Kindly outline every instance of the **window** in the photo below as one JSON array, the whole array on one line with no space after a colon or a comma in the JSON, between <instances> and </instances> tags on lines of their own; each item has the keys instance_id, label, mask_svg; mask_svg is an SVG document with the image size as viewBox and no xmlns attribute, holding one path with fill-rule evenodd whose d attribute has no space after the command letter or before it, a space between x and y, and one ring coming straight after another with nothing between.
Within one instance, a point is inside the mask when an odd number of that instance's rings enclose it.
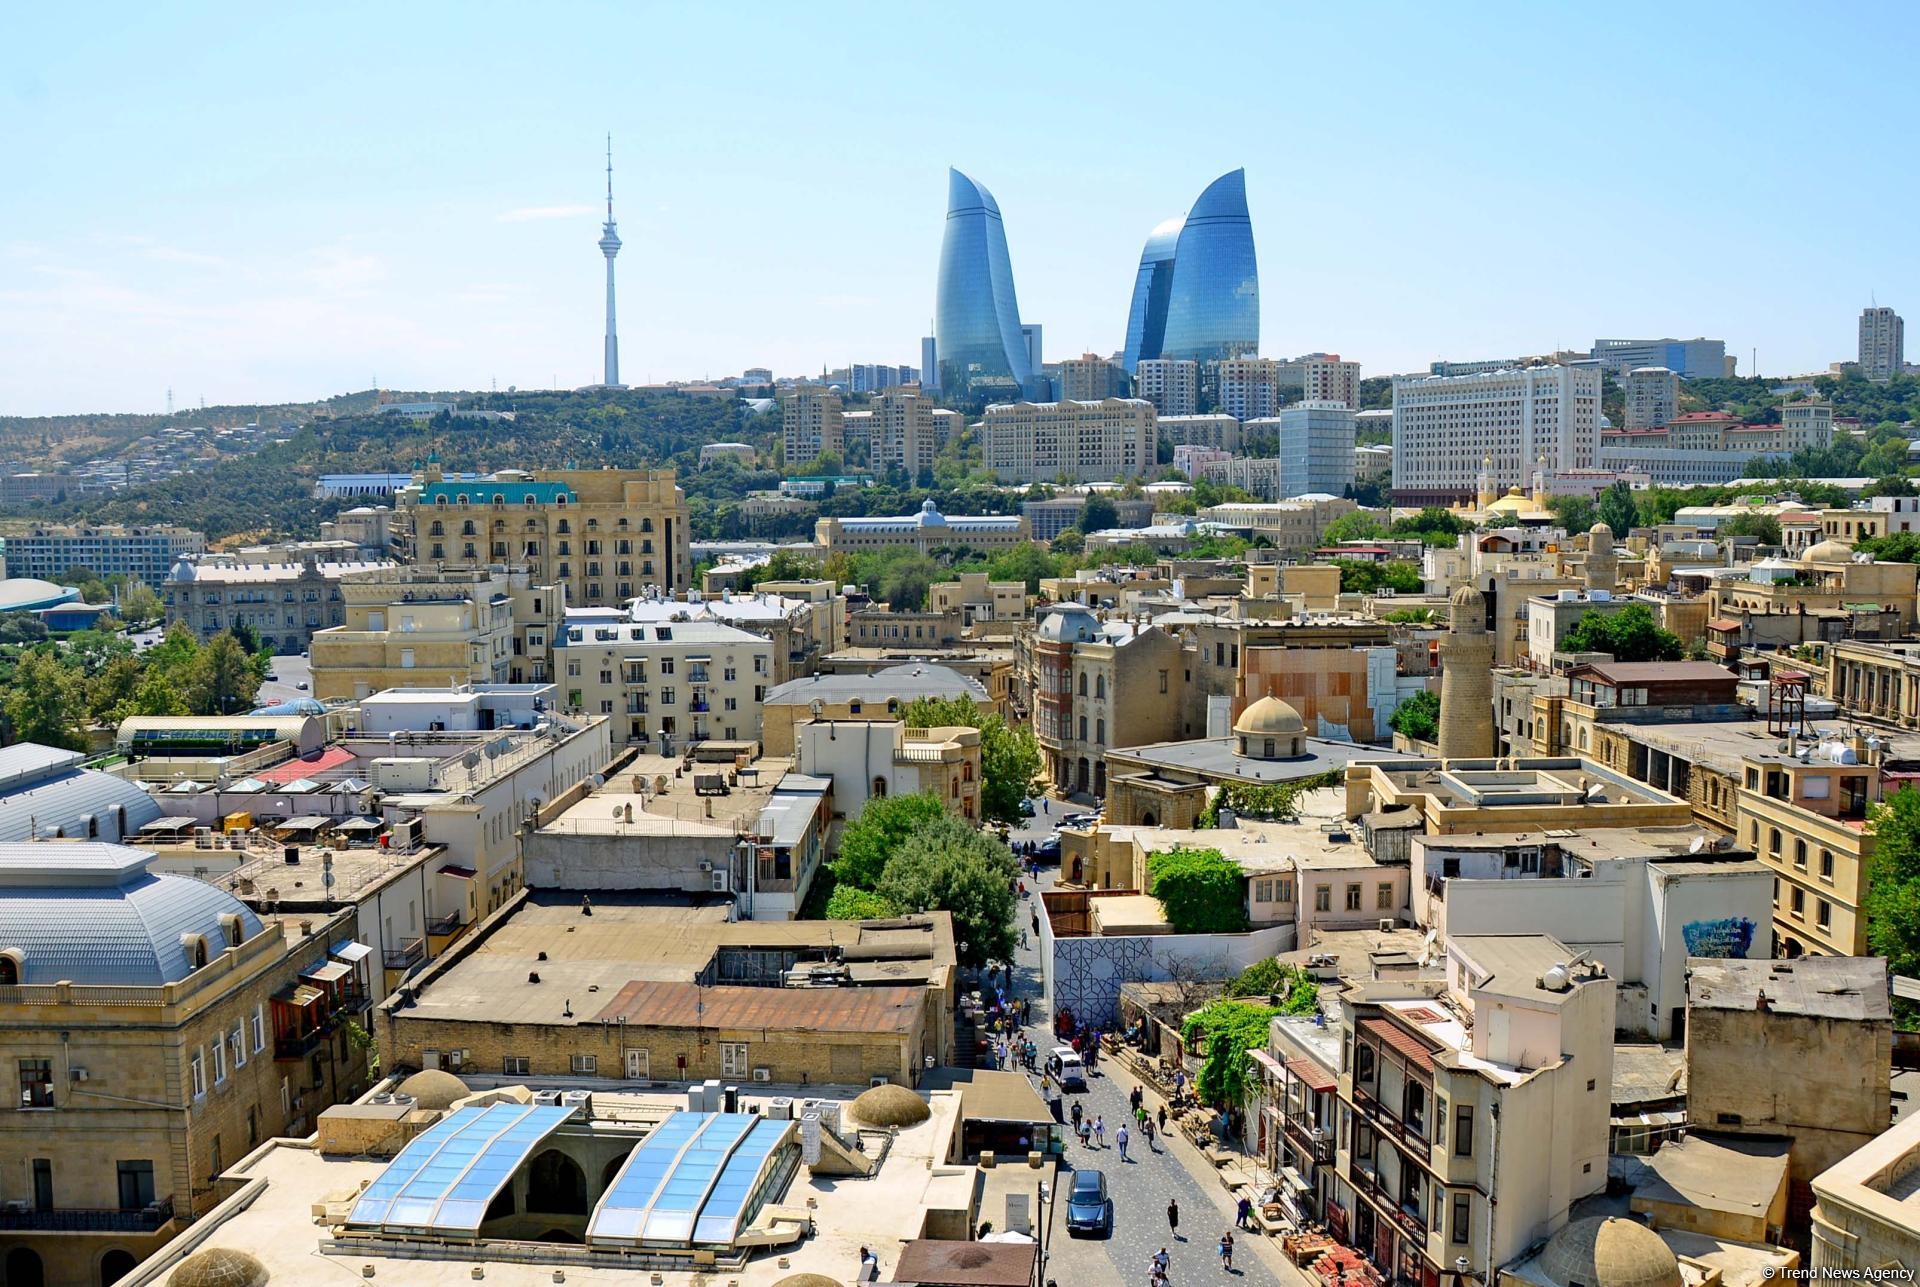
<instances>
[{"instance_id":1,"label":"window","mask_svg":"<svg viewBox=\"0 0 1920 1287\"><path fill-rule=\"evenodd\" d=\"M512 1076L525 1076L530 1075L530 1058L525 1056L504 1056L503 1061L503 1075Z\"/></svg>"},{"instance_id":2,"label":"window","mask_svg":"<svg viewBox=\"0 0 1920 1287\"><path fill-rule=\"evenodd\" d=\"M247 1059L244 1028L240 1026L236 1026L229 1035L228 1042L230 1055L233 1065L236 1070L245 1066Z\"/></svg>"},{"instance_id":3,"label":"window","mask_svg":"<svg viewBox=\"0 0 1920 1287\"><path fill-rule=\"evenodd\" d=\"M576 1054L571 1057L570 1067L573 1074L592 1075L597 1073L597 1056Z\"/></svg>"},{"instance_id":4,"label":"window","mask_svg":"<svg viewBox=\"0 0 1920 1287\"><path fill-rule=\"evenodd\" d=\"M1830 928L1830 920L1831 906L1827 899L1817 899L1816 906L1816 922L1818 927L1824 930Z\"/></svg>"},{"instance_id":5,"label":"window","mask_svg":"<svg viewBox=\"0 0 1920 1287\"><path fill-rule=\"evenodd\" d=\"M1470 1242L1470 1228L1471 1202L1469 1193L1455 1193L1452 1202L1452 1216L1451 1239L1456 1244L1464 1244Z\"/></svg>"},{"instance_id":6,"label":"window","mask_svg":"<svg viewBox=\"0 0 1920 1287\"><path fill-rule=\"evenodd\" d=\"M1790 906L1791 914L1796 917L1804 917L1804 890L1796 887L1791 890Z\"/></svg>"},{"instance_id":7,"label":"window","mask_svg":"<svg viewBox=\"0 0 1920 1287\"><path fill-rule=\"evenodd\" d=\"M1456 1156L1469 1157L1473 1155L1474 1141L1473 1116L1474 1111L1471 1106L1457 1104L1455 1112L1453 1152Z\"/></svg>"},{"instance_id":8,"label":"window","mask_svg":"<svg viewBox=\"0 0 1920 1287\"><path fill-rule=\"evenodd\" d=\"M1803 871L1807 867L1808 848L1805 840L1797 837L1794 842L1794 865Z\"/></svg>"},{"instance_id":9,"label":"window","mask_svg":"<svg viewBox=\"0 0 1920 1287\"><path fill-rule=\"evenodd\" d=\"M1834 875L1834 862L1832 852L1824 847L1820 852L1820 858L1819 875L1822 880L1831 883Z\"/></svg>"},{"instance_id":10,"label":"window","mask_svg":"<svg viewBox=\"0 0 1920 1287\"><path fill-rule=\"evenodd\" d=\"M260 1053L264 1048L264 1015L262 1006L257 1006L251 1021L252 1052L256 1054Z\"/></svg>"},{"instance_id":11,"label":"window","mask_svg":"<svg viewBox=\"0 0 1920 1287\"><path fill-rule=\"evenodd\" d=\"M1394 906L1394 896L1393 885L1389 882L1382 882L1377 886L1376 905L1377 910L1392 910Z\"/></svg>"},{"instance_id":12,"label":"window","mask_svg":"<svg viewBox=\"0 0 1920 1287\"><path fill-rule=\"evenodd\" d=\"M722 1077L744 1077L748 1075L748 1043L721 1043L722 1069Z\"/></svg>"},{"instance_id":13,"label":"window","mask_svg":"<svg viewBox=\"0 0 1920 1287\"><path fill-rule=\"evenodd\" d=\"M1344 907L1348 911L1361 911L1362 901L1361 886L1357 883L1348 883L1345 889Z\"/></svg>"},{"instance_id":14,"label":"window","mask_svg":"<svg viewBox=\"0 0 1920 1287\"><path fill-rule=\"evenodd\" d=\"M1330 912L1331 891L1329 886L1322 886L1315 889L1315 911L1320 912Z\"/></svg>"},{"instance_id":15,"label":"window","mask_svg":"<svg viewBox=\"0 0 1920 1287\"><path fill-rule=\"evenodd\" d=\"M204 1053L202 1049L196 1048L190 1059L190 1079L193 1097L197 1099L202 1098L206 1095L206 1087L204 1067Z\"/></svg>"},{"instance_id":16,"label":"window","mask_svg":"<svg viewBox=\"0 0 1920 1287\"><path fill-rule=\"evenodd\" d=\"M151 1160L122 1160L117 1163L119 1208L125 1211L138 1211L155 1201L153 1164Z\"/></svg>"},{"instance_id":17,"label":"window","mask_svg":"<svg viewBox=\"0 0 1920 1287\"><path fill-rule=\"evenodd\" d=\"M48 1059L20 1059L19 1064L20 1107L24 1109L31 1108L54 1108L52 1086L52 1061Z\"/></svg>"},{"instance_id":18,"label":"window","mask_svg":"<svg viewBox=\"0 0 1920 1287\"><path fill-rule=\"evenodd\" d=\"M216 1087L223 1085L227 1078L227 1068L226 1049L223 1041L216 1039L212 1046L212 1057L213 1079Z\"/></svg>"}]
</instances>

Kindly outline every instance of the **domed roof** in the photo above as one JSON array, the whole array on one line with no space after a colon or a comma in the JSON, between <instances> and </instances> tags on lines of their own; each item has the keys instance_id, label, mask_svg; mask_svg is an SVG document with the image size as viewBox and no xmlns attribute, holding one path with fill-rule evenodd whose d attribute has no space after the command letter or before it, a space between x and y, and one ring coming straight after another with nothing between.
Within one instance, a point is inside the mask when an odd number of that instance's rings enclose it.
<instances>
[{"instance_id":1,"label":"domed roof","mask_svg":"<svg viewBox=\"0 0 1920 1287\"><path fill-rule=\"evenodd\" d=\"M1611 541L1614 535L1613 529L1603 521L1598 521L1593 524L1589 531L1589 536L1596 539L1601 538Z\"/></svg>"},{"instance_id":2,"label":"domed roof","mask_svg":"<svg viewBox=\"0 0 1920 1287\"><path fill-rule=\"evenodd\" d=\"M887 1083L870 1088L854 1099L850 1106L850 1114L860 1122L879 1127L914 1125L927 1120L931 1115L927 1102L910 1090L892 1083Z\"/></svg>"},{"instance_id":3,"label":"domed roof","mask_svg":"<svg viewBox=\"0 0 1920 1287\"><path fill-rule=\"evenodd\" d=\"M1484 610L1485 603L1484 598L1476 588L1469 584L1465 584L1456 589L1450 596L1450 605L1454 607L1471 608Z\"/></svg>"},{"instance_id":4,"label":"domed roof","mask_svg":"<svg viewBox=\"0 0 1920 1287\"><path fill-rule=\"evenodd\" d=\"M945 526L947 522L946 518L936 509L933 499L929 498L924 501L920 512L916 518L917 524L923 527L930 526Z\"/></svg>"},{"instance_id":5,"label":"domed roof","mask_svg":"<svg viewBox=\"0 0 1920 1287\"><path fill-rule=\"evenodd\" d=\"M1514 514L1535 512L1537 508L1530 498L1526 497L1518 485L1513 485L1506 495L1495 501L1488 508L1489 513L1496 512Z\"/></svg>"},{"instance_id":6,"label":"domed roof","mask_svg":"<svg viewBox=\"0 0 1920 1287\"><path fill-rule=\"evenodd\" d=\"M226 890L189 877L149 872L153 853L111 843L0 843L0 950L18 950L21 984L68 982L87 985L157 986L186 979L196 968L189 943L203 938L211 958L227 945L227 917L237 918L243 941L262 932L260 917Z\"/></svg>"},{"instance_id":7,"label":"domed roof","mask_svg":"<svg viewBox=\"0 0 1920 1287\"><path fill-rule=\"evenodd\" d=\"M802 1272L786 1276L774 1283L772 1287L844 1287L841 1280L821 1274L809 1272Z\"/></svg>"},{"instance_id":8,"label":"domed roof","mask_svg":"<svg viewBox=\"0 0 1920 1287\"><path fill-rule=\"evenodd\" d=\"M1099 632L1098 619L1092 611L1080 603L1062 605L1045 616L1036 630L1037 637L1048 642L1084 642L1090 640Z\"/></svg>"},{"instance_id":9,"label":"domed roof","mask_svg":"<svg viewBox=\"0 0 1920 1287\"><path fill-rule=\"evenodd\" d=\"M1656 1233L1635 1221L1617 1217L1591 1217L1571 1222L1550 1238L1539 1259L1539 1269L1564 1287L1683 1287L1676 1255Z\"/></svg>"},{"instance_id":10,"label":"domed roof","mask_svg":"<svg viewBox=\"0 0 1920 1287\"><path fill-rule=\"evenodd\" d=\"M1249 705L1233 725L1233 731L1236 735L1259 737L1292 736L1304 733L1306 727L1302 718L1292 706L1275 696L1266 696Z\"/></svg>"},{"instance_id":11,"label":"domed roof","mask_svg":"<svg viewBox=\"0 0 1920 1287\"><path fill-rule=\"evenodd\" d=\"M1852 561L1853 547L1841 541L1826 539L1808 548L1801 557L1802 563L1842 563Z\"/></svg>"},{"instance_id":12,"label":"domed roof","mask_svg":"<svg viewBox=\"0 0 1920 1287\"><path fill-rule=\"evenodd\" d=\"M79 600L81 595L78 589L32 578L8 578L0 581L0 612L15 612L55 606Z\"/></svg>"},{"instance_id":13,"label":"domed roof","mask_svg":"<svg viewBox=\"0 0 1920 1287\"><path fill-rule=\"evenodd\" d=\"M398 1092L412 1096L419 1107L427 1109L448 1109L456 1101L472 1093L458 1077L439 1069L426 1069L409 1076L396 1088Z\"/></svg>"},{"instance_id":14,"label":"domed roof","mask_svg":"<svg viewBox=\"0 0 1920 1287\"><path fill-rule=\"evenodd\" d=\"M268 1281L269 1275L264 1265L250 1253L225 1247L207 1247L189 1256L176 1267L167 1281L171 1287L260 1287Z\"/></svg>"}]
</instances>

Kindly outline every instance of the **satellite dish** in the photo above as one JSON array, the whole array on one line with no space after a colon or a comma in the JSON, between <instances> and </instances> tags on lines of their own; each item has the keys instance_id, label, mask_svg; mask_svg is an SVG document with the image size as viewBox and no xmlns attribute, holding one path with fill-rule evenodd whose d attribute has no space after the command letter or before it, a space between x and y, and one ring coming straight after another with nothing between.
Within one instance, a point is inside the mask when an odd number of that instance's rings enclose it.
<instances>
[{"instance_id":1,"label":"satellite dish","mask_svg":"<svg viewBox=\"0 0 1920 1287\"><path fill-rule=\"evenodd\" d=\"M1705 836L1703 835L1694 838L1690 844L1688 852L1697 854L1705 850L1707 843Z\"/></svg>"}]
</instances>

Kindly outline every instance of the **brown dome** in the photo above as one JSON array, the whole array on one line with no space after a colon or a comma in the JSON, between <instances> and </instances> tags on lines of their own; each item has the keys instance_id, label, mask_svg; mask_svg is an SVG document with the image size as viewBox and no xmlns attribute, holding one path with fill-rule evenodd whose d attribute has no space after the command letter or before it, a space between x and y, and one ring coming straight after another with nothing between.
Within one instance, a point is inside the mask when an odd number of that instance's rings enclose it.
<instances>
[{"instance_id":1,"label":"brown dome","mask_svg":"<svg viewBox=\"0 0 1920 1287\"><path fill-rule=\"evenodd\" d=\"M268 1272L258 1259L246 1252L222 1247L209 1247L190 1255L178 1265L168 1279L169 1287L260 1287L268 1281Z\"/></svg>"},{"instance_id":2,"label":"brown dome","mask_svg":"<svg viewBox=\"0 0 1920 1287\"><path fill-rule=\"evenodd\" d=\"M1616 1217L1591 1217L1571 1222L1550 1238L1539 1259L1539 1268L1555 1282L1568 1287L1684 1287L1676 1255L1654 1231L1632 1220Z\"/></svg>"},{"instance_id":3,"label":"brown dome","mask_svg":"<svg viewBox=\"0 0 1920 1287\"><path fill-rule=\"evenodd\" d=\"M905 1088L891 1083L873 1087L859 1095L850 1105L851 1116L858 1121L876 1127L909 1126L928 1120L931 1114L928 1104L920 1096Z\"/></svg>"},{"instance_id":4,"label":"brown dome","mask_svg":"<svg viewBox=\"0 0 1920 1287\"><path fill-rule=\"evenodd\" d=\"M452 1074L438 1069L425 1069L406 1078L395 1090L413 1097L419 1107L427 1109L448 1109L457 1101L472 1093L460 1079Z\"/></svg>"},{"instance_id":5,"label":"brown dome","mask_svg":"<svg viewBox=\"0 0 1920 1287\"><path fill-rule=\"evenodd\" d=\"M842 1281L825 1275L809 1272L790 1274L775 1282L772 1287L845 1287Z\"/></svg>"},{"instance_id":6,"label":"brown dome","mask_svg":"<svg viewBox=\"0 0 1920 1287\"><path fill-rule=\"evenodd\" d=\"M1266 696L1250 704L1233 725L1233 732L1245 736L1294 736L1306 732L1304 721L1295 708L1278 697Z\"/></svg>"}]
</instances>

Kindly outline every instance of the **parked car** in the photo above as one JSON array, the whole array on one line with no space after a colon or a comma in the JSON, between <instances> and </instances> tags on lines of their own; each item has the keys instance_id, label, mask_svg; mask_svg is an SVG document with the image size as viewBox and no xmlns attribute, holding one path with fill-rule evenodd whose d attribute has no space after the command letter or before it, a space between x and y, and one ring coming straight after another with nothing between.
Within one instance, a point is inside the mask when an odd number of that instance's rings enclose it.
<instances>
[{"instance_id":1,"label":"parked car","mask_svg":"<svg viewBox=\"0 0 1920 1287\"><path fill-rule=\"evenodd\" d=\"M1109 1196L1105 1176L1101 1170L1075 1170L1067 1204L1066 1224L1070 1235L1084 1233L1105 1237L1111 1235L1113 1222L1113 1204Z\"/></svg>"},{"instance_id":2,"label":"parked car","mask_svg":"<svg viewBox=\"0 0 1920 1287\"><path fill-rule=\"evenodd\" d=\"M1035 809L1031 799L1024 799L1023 797L1019 805L1019 815L1026 818L1031 818L1035 816Z\"/></svg>"},{"instance_id":3,"label":"parked car","mask_svg":"<svg viewBox=\"0 0 1920 1287\"><path fill-rule=\"evenodd\" d=\"M1034 853L1034 857L1039 860L1057 862L1061 859L1062 843L1058 833L1054 833L1038 845Z\"/></svg>"},{"instance_id":4,"label":"parked car","mask_svg":"<svg viewBox=\"0 0 1920 1287\"><path fill-rule=\"evenodd\" d=\"M303 680L296 683L296 689L300 691L306 691L310 689L310 682Z\"/></svg>"},{"instance_id":5,"label":"parked car","mask_svg":"<svg viewBox=\"0 0 1920 1287\"><path fill-rule=\"evenodd\" d=\"M1068 1046L1057 1046L1050 1051L1046 1064L1046 1074L1063 1091L1085 1091L1087 1087L1084 1065L1079 1054Z\"/></svg>"},{"instance_id":6,"label":"parked car","mask_svg":"<svg viewBox=\"0 0 1920 1287\"><path fill-rule=\"evenodd\" d=\"M1062 826L1072 827L1077 829L1094 827L1100 822L1100 814L1092 812L1078 812L1066 816L1063 820Z\"/></svg>"}]
</instances>

